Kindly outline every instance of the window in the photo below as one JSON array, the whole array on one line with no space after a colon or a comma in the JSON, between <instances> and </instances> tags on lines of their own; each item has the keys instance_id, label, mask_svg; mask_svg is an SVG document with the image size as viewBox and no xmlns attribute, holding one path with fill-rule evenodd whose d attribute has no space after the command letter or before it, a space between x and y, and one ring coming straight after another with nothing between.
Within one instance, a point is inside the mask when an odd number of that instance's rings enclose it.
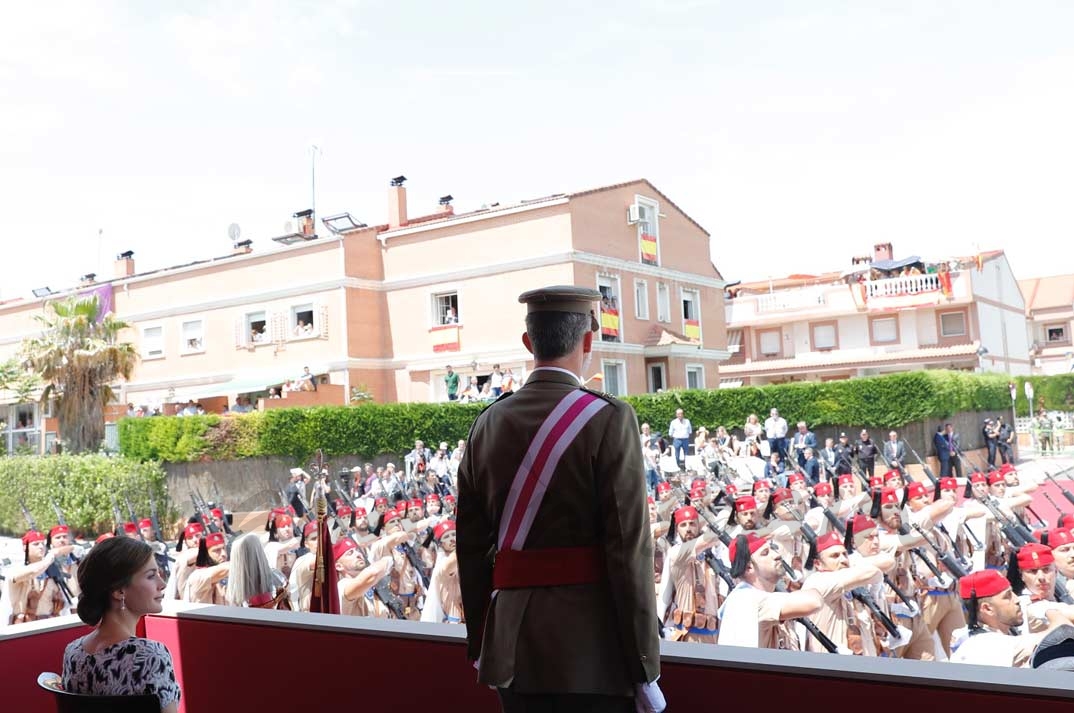
<instances>
[{"instance_id":1,"label":"window","mask_svg":"<svg viewBox=\"0 0 1074 713\"><path fill-rule=\"evenodd\" d=\"M884 317L872 319L870 325L871 335L871 339L874 344L885 344L899 342L899 337L898 322L896 317Z\"/></svg>"},{"instance_id":2,"label":"window","mask_svg":"<svg viewBox=\"0 0 1074 713\"><path fill-rule=\"evenodd\" d=\"M181 346L180 351L185 354L199 353L204 351L204 324L202 319L191 320L183 321L181 325Z\"/></svg>"},{"instance_id":3,"label":"window","mask_svg":"<svg viewBox=\"0 0 1074 713\"><path fill-rule=\"evenodd\" d=\"M1046 325L1045 330L1046 341L1050 343L1057 343L1068 342L1067 329L1065 325Z\"/></svg>"},{"instance_id":4,"label":"window","mask_svg":"<svg viewBox=\"0 0 1074 713\"><path fill-rule=\"evenodd\" d=\"M966 335L966 317L965 312L950 312L940 314L940 333L941 337L957 337Z\"/></svg>"},{"instance_id":5,"label":"window","mask_svg":"<svg viewBox=\"0 0 1074 713\"><path fill-rule=\"evenodd\" d=\"M163 326L144 327L142 330L142 344L141 355L143 359L156 359L164 357L164 349Z\"/></svg>"},{"instance_id":6,"label":"window","mask_svg":"<svg viewBox=\"0 0 1074 713\"><path fill-rule=\"evenodd\" d=\"M727 330L727 347L729 352L733 354L741 352L743 330L739 329L733 329L731 330Z\"/></svg>"},{"instance_id":7,"label":"window","mask_svg":"<svg viewBox=\"0 0 1074 713\"><path fill-rule=\"evenodd\" d=\"M456 292L442 293L433 295L433 322L434 326L442 326L454 324L458 324L460 321L458 308L459 308L457 291Z\"/></svg>"},{"instance_id":8,"label":"window","mask_svg":"<svg viewBox=\"0 0 1074 713\"><path fill-rule=\"evenodd\" d=\"M648 384L650 393L655 393L666 388L665 365L662 363L653 363L648 365Z\"/></svg>"},{"instance_id":9,"label":"window","mask_svg":"<svg viewBox=\"0 0 1074 713\"><path fill-rule=\"evenodd\" d=\"M758 333L759 345L759 350L762 356L778 356L781 352L781 334L779 330L766 330Z\"/></svg>"},{"instance_id":10,"label":"window","mask_svg":"<svg viewBox=\"0 0 1074 713\"><path fill-rule=\"evenodd\" d=\"M39 454L40 432L38 427L37 404L19 404L8 407L0 407L0 434L4 439L4 446L8 454Z\"/></svg>"},{"instance_id":11,"label":"window","mask_svg":"<svg viewBox=\"0 0 1074 713\"><path fill-rule=\"evenodd\" d=\"M304 304L291 307L289 324L291 337L296 338L311 337L317 335L317 325L315 325L315 312L313 304Z\"/></svg>"},{"instance_id":12,"label":"window","mask_svg":"<svg viewBox=\"0 0 1074 713\"><path fill-rule=\"evenodd\" d=\"M833 322L822 322L810 324L811 332L812 349L815 351L825 351L838 348L838 340L837 323Z\"/></svg>"},{"instance_id":13,"label":"window","mask_svg":"<svg viewBox=\"0 0 1074 713\"><path fill-rule=\"evenodd\" d=\"M614 396L621 396L626 394L625 362L619 361L615 361L603 360L602 367L604 379L604 392Z\"/></svg>"},{"instance_id":14,"label":"window","mask_svg":"<svg viewBox=\"0 0 1074 713\"><path fill-rule=\"evenodd\" d=\"M705 388L704 369L703 365L694 364L686 366L686 387L689 389L701 389Z\"/></svg>"},{"instance_id":15,"label":"window","mask_svg":"<svg viewBox=\"0 0 1074 713\"><path fill-rule=\"evenodd\" d=\"M647 283L645 280L635 280L634 284L635 296L635 314L637 319L642 320L649 320L649 313Z\"/></svg>"},{"instance_id":16,"label":"window","mask_svg":"<svg viewBox=\"0 0 1074 713\"><path fill-rule=\"evenodd\" d=\"M247 313L244 318L247 339L247 343L252 344L256 344L267 343L271 341L271 336L267 327L267 317L264 311Z\"/></svg>"},{"instance_id":17,"label":"window","mask_svg":"<svg viewBox=\"0 0 1074 713\"><path fill-rule=\"evenodd\" d=\"M684 290L681 291L683 319L683 334L689 339L696 341L701 341L701 335L700 296L696 290Z\"/></svg>"},{"instance_id":18,"label":"window","mask_svg":"<svg viewBox=\"0 0 1074 713\"><path fill-rule=\"evenodd\" d=\"M658 203L639 197L635 197L635 208L637 216L637 226L640 254L640 259L642 263L655 266L659 265L659 246Z\"/></svg>"},{"instance_id":19,"label":"window","mask_svg":"<svg viewBox=\"0 0 1074 713\"><path fill-rule=\"evenodd\" d=\"M671 322L670 311L670 293L667 284L663 283L657 283L657 320L661 322Z\"/></svg>"},{"instance_id":20,"label":"window","mask_svg":"<svg viewBox=\"0 0 1074 713\"><path fill-rule=\"evenodd\" d=\"M605 342L622 342L622 329L620 313L619 277L598 275L597 289L601 292L600 318L601 340Z\"/></svg>"}]
</instances>

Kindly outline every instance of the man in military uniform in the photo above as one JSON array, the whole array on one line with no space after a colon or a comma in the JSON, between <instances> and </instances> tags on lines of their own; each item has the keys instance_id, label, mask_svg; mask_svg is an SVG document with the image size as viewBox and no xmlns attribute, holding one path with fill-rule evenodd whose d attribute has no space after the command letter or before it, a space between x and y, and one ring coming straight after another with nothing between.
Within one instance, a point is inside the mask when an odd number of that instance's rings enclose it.
<instances>
[{"instance_id":1,"label":"man in military uniform","mask_svg":"<svg viewBox=\"0 0 1074 713\"><path fill-rule=\"evenodd\" d=\"M1035 425L1038 431L1040 453L1044 454L1049 451L1055 451L1052 439L1054 423L1043 408L1039 410Z\"/></svg>"},{"instance_id":2,"label":"man in military uniform","mask_svg":"<svg viewBox=\"0 0 1074 713\"><path fill-rule=\"evenodd\" d=\"M535 366L523 388L489 406L475 421L459 471L458 556L470 657L477 660L481 682L498 688L504 710L633 711L635 694L654 701L659 690L646 684L659 676L659 648L643 460L633 408L621 401L580 388L591 356L593 335L598 326L592 310L602 294L587 288L555 287L526 292L518 299L528 307L523 344L534 354Z\"/></svg>"}]
</instances>

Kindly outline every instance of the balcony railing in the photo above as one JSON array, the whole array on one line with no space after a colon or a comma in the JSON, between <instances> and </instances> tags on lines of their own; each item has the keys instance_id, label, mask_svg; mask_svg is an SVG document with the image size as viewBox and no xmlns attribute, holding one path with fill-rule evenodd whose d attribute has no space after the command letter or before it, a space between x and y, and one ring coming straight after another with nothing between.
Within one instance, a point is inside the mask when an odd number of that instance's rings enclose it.
<instances>
[{"instance_id":1,"label":"balcony railing","mask_svg":"<svg viewBox=\"0 0 1074 713\"><path fill-rule=\"evenodd\" d=\"M757 296L756 308L758 314L767 314L809 309L826 305L825 291L819 287L811 287L795 290L776 292Z\"/></svg>"},{"instance_id":2,"label":"balcony railing","mask_svg":"<svg viewBox=\"0 0 1074 713\"><path fill-rule=\"evenodd\" d=\"M917 294L940 291L942 287L939 274L921 274L919 275L909 275L866 282L867 295L869 299Z\"/></svg>"}]
</instances>

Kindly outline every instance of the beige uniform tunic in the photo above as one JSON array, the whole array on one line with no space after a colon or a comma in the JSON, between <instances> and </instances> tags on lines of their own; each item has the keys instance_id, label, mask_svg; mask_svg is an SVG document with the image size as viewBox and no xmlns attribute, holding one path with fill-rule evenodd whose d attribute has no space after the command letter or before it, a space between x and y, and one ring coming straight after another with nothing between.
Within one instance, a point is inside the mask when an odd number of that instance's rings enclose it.
<instances>
[{"instance_id":1,"label":"beige uniform tunic","mask_svg":"<svg viewBox=\"0 0 1074 713\"><path fill-rule=\"evenodd\" d=\"M660 603L664 608L665 624L670 630L667 637L672 640L706 643L716 643L716 633L718 629L718 586L715 573L695 552L696 540L672 546L666 554L661 582L662 588Z\"/></svg>"},{"instance_id":2,"label":"beige uniform tunic","mask_svg":"<svg viewBox=\"0 0 1074 713\"><path fill-rule=\"evenodd\" d=\"M878 653L874 637L875 629L871 614L864 606L852 599L847 588L843 583L846 579L839 570L835 572L815 572L809 575L803 584L803 589L814 589L821 595L823 602L822 608L810 617L814 624L833 641L836 645L860 655L876 656ZM825 649L810 636L806 641L806 651L825 653ZM855 640L855 646L850 644L851 637Z\"/></svg>"},{"instance_id":3,"label":"beige uniform tunic","mask_svg":"<svg viewBox=\"0 0 1074 713\"><path fill-rule=\"evenodd\" d=\"M213 583L211 573L211 567L194 567L190 572L186 582L184 600L193 603L198 603L226 605L226 588L219 582Z\"/></svg>"}]
</instances>

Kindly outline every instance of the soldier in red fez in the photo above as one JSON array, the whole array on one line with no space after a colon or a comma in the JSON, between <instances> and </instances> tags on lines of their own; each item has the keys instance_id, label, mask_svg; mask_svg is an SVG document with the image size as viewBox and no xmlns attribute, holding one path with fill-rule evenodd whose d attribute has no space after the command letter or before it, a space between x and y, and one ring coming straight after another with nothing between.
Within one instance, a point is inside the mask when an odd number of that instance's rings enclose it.
<instances>
[{"instance_id":1,"label":"soldier in red fez","mask_svg":"<svg viewBox=\"0 0 1074 713\"><path fill-rule=\"evenodd\" d=\"M1047 623L1045 630L1035 634L1022 634L1019 630L1025 620L1022 609L1009 581L999 571L986 569L974 572L962 578L959 583L960 596L966 609L970 635L956 647L951 656L951 662L1023 668L1027 668L1033 652L1047 632L1058 626L1071 624L1070 620L1063 616L1057 608L1046 608L1042 613Z\"/></svg>"},{"instance_id":2,"label":"soldier in red fez","mask_svg":"<svg viewBox=\"0 0 1074 713\"><path fill-rule=\"evenodd\" d=\"M56 577L46 575L46 571L55 563L56 559L70 554L74 548L70 544L47 550L46 535L35 530L29 530L22 537L24 560L22 564L9 567L6 571L0 607L0 625L24 623L59 616L69 611L69 605ZM54 567L53 572L62 577Z\"/></svg>"},{"instance_id":3,"label":"soldier in red fez","mask_svg":"<svg viewBox=\"0 0 1074 713\"><path fill-rule=\"evenodd\" d=\"M84 554L83 548L73 544L68 525L56 525L49 531L46 543L47 548L51 551L61 549L72 545L70 553L56 555L55 561L60 571L64 574L66 583L72 597L70 608L72 612L79 592L77 575L79 560Z\"/></svg>"},{"instance_id":4,"label":"soldier in red fez","mask_svg":"<svg viewBox=\"0 0 1074 713\"><path fill-rule=\"evenodd\" d=\"M229 572L229 567L225 536L221 531L209 534L198 543L198 552L194 569L187 576L183 600L194 603L226 605L226 590L224 582Z\"/></svg>"},{"instance_id":5,"label":"soldier in red fez","mask_svg":"<svg viewBox=\"0 0 1074 713\"><path fill-rule=\"evenodd\" d=\"M784 574L780 553L765 539L748 532L736 537L728 547L731 575L737 582L736 587L730 592L719 611L720 626L719 643L725 645L802 651L802 644L793 625L793 619L813 615L824 603L816 590L802 590L794 592L777 592L776 588Z\"/></svg>"},{"instance_id":6,"label":"soldier in red fez","mask_svg":"<svg viewBox=\"0 0 1074 713\"><path fill-rule=\"evenodd\" d=\"M421 615L421 621L441 623L465 623L462 605L461 590L458 578L458 567L456 549L456 529L454 521L446 520L434 527L433 535L439 547L435 566L432 572L429 589Z\"/></svg>"},{"instance_id":7,"label":"soldier in red fez","mask_svg":"<svg viewBox=\"0 0 1074 713\"><path fill-rule=\"evenodd\" d=\"M386 618L388 613L385 607L373 594L372 589L392 568L393 559L391 555L380 557L369 564L358 545L350 537L343 537L333 545L333 556L339 576L337 587L340 601L340 613L346 615L369 616Z\"/></svg>"},{"instance_id":8,"label":"soldier in red fez","mask_svg":"<svg viewBox=\"0 0 1074 713\"><path fill-rule=\"evenodd\" d=\"M665 635L669 640L715 644L718 631L719 588L715 573L701 556L718 540L716 534L710 531L701 532L699 526L699 514L693 506L684 506L675 511L673 519L676 542L667 552L662 575L658 610L664 613Z\"/></svg>"},{"instance_id":9,"label":"soldier in red fez","mask_svg":"<svg viewBox=\"0 0 1074 713\"><path fill-rule=\"evenodd\" d=\"M195 566L198 553L200 540L204 538L206 531L203 525L199 522L193 522L188 524L180 534L176 549L175 571L169 579L165 591L165 599L183 599L187 578Z\"/></svg>"},{"instance_id":10,"label":"soldier in red fez","mask_svg":"<svg viewBox=\"0 0 1074 713\"><path fill-rule=\"evenodd\" d=\"M390 571L392 592L401 600L407 619L416 620L420 619L419 600L424 593L420 576L407 554L406 548L410 545L411 536L402 528L403 516L406 511L406 502L401 502L403 509L389 509L383 515L384 522L379 539L372 543L368 549L370 561L376 561L386 556L393 557L393 565Z\"/></svg>"},{"instance_id":11,"label":"soldier in red fez","mask_svg":"<svg viewBox=\"0 0 1074 713\"><path fill-rule=\"evenodd\" d=\"M269 532L269 542L264 544L265 553L270 567L280 572L284 578L289 576L297 556L297 551L300 546L300 539L294 535L294 520L292 516L285 514L276 514Z\"/></svg>"}]
</instances>

